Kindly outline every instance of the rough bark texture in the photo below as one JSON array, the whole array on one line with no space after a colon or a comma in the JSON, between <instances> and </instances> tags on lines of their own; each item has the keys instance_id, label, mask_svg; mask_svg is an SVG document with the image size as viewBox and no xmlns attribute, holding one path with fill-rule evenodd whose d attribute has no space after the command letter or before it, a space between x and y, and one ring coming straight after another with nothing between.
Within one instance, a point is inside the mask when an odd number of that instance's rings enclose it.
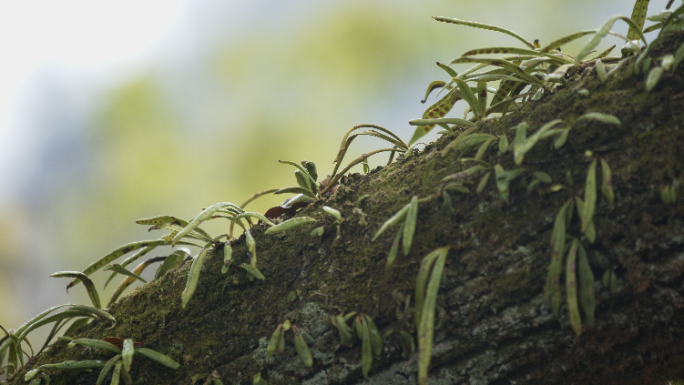
<instances>
[{"instance_id":1,"label":"rough bark texture","mask_svg":"<svg viewBox=\"0 0 684 385\"><path fill-rule=\"evenodd\" d=\"M661 188L684 176L684 64L665 74L654 91L645 91L645 73L628 77L625 64L603 84L590 68L571 79L566 87L503 118L483 124L482 132L498 132L526 120L533 130L556 118L571 123L586 112L608 112L623 121L619 127L594 121L576 122L564 146L554 152L551 139L542 140L525 158L526 172L512 182L509 200L502 201L492 179L480 195L473 193L482 176L469 179L471 193L450 192L454 212L444 209L441 196L420 205L415 242L408 256L400 254L391 269L386 267L386 257L398 227L392 228L375 242L370 241L380 225L416 195L426 197L438 190L444 177L469 167L458 159L473 153L441 152L451 137L426 146L425 150L365 176L351 175L347 185L325 200L303 209L302 214L317 218L326 228L323 237L310 238L311 225L279 235L264 235L262 230L255 230L259 265L267 280L250 282L240 268L222 276L220 254L209 258L198 289L186 309L180 307L180 293L184 289L189 263L132 293L110 309L119 322L113 330L100 320L78 330L76 335L98 339L109 335L142 340L173 319L173 323L145 344L183 364L175 372L141 356L133 362L132 376L149 384L191 384L194 376L202 384L214 371L225 384L251 383L253 375L259 371L269 384L416 384L417 354L402 355L395 297L412 296L421 259L436 247L451 246L437 304L442 308L440 329L436 330L429 384L658 384L684 377L684 198L680 191L675 205L665 205L660 196ZM556 214L564 202L582 193L591 158L585 156L585 149L605 159L612 168L616 202L611 208L599 194L595 219L597 235L595 244L583 239L596 280L596 325L576 337L570 326L564 298L559 319L555 319L544 299L544 285L550 258L550 236ZM355 311L370 315L382 332L396 330L385 339L382 355L374 358L368 379L363 378L360 362L360 343L351 348L339 346L338 332L325 325L326 315ZM312 350L314 361L312 368L302 366L289 334L284 355L266 360L265 347L276 326L287 318L299 327ZM112 356L89 348L68 348L58 341L32 365ZM575 183L570 189L551 193L547 184L528 194L523 186L534 170L549 173L554 183L567 184L566 174L569 170ZM53 384L93 384L98 373L53 373ZM320 210L324 204L341 210L344 220L339 241L331 220ZM498 156L494 145L484 159L507 170L515 168L511 153ZM618 275L616 293L604 288L599 278L610 268ZM679 34L652 55L656 58L679 47L683 38ZM359 224L361 216L352 212L358 197L370 194L361 206L369 226ZM238 264L247 258L244 237L233 245ZM567 232L580 235L577 217ZM26 368L8 382L21 384ZM299 296L289 303L288 292L299 290ZM423 177L432 161L434 166L423 186Z\"/></svg>"}]
</instances>

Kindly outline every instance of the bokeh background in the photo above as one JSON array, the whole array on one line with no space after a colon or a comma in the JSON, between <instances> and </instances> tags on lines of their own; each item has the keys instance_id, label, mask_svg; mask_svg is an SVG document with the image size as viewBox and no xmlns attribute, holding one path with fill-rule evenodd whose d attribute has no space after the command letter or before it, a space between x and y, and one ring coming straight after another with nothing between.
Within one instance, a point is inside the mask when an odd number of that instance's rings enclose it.
<instances>
[{"instance_id":1,"label":"bokeh background","mask_svg":"<svg viewBox=\"0 0 684 385\"><path fill-rule=\"evenodd\" d=\"M322 175L329 173L343 134L356 123L374 123L389 128L408 141L413 131L406 121L420 117L426 105L420 103L428 82L446 77L433 63L450 60L470 48L519 44L517 40L494 32L444 24L431 20L430 15L444 15L503 26L542 44L576 31L598 28L613 14L630 15L634 1L620 0L418 0L250 0L26 0L0 3L0 227L0 326L15 328L47 307L67 302L90 303L82 285L65 294L67 280L47 277L58 270L82 270L92 261L124 243L159 237L133 222L139 218L166 214L191 219L204 207L223 200L239 204L253 193L264 189L294 185L293 168L277 163L278 159L315 161ZM349 159L382 145L372 138L355 141ZM269 196L253 203L249 208L262 212L286 198ZM228 222L208 224L206 228L215 235L227 232ZM664 9L667 0L652 0L651 13ZM100 289L107 275L99 272L92 277ZM628 28L620 21L613 30L624 34ZM602 47L621 42L615 38L607 38ZM110 288L100 294L105 304L111 292ZM576 53L578 45L563 48ZM384 154L375 164L386 162Z\"/></svg>"}]
</instances>

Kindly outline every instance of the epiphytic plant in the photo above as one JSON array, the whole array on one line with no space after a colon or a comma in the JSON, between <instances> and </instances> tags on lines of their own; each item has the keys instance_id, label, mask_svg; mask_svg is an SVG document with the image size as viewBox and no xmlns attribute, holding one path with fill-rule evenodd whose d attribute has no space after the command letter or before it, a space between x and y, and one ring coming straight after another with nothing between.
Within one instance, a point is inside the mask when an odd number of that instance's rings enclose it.
<instances>
[{"instance_id":1,"label":"epiphytic plant","mask_svg":"<svg viewBox=\"0 0 684 385\"><path fill-rule=\"evenodd\" d=\"M96 385L102 384L113 368L111 383L117 385L121 379L126 384L132 384L133 382L130 372L134 356L137 353L147 357L172 369L177 369L180 365L169 357L150 349L139 347L140 343L136 343L131 339L124 339L120 347L106 340L89 339L85 338L76 339L72 339L68 337L60 337L60 339L69 343L67 347L73 347L76 345L81 345L113 352L117 354L106 362L101 360L67 361L55 364L46 364L38 367L27 372L24 378L25 381L31 381L35 376L42 375L31 382L31 385L36 385L40 384L41 380L46 380L46 384L49 383L49 376L43 372L50 369L65 370L87 370L99 367L103 367L96 381Z\"/></svg>"},{"instance_id":2,"label":"epiphytic plant","mask_svg":"<svg viewBox=\"0 0 684 385\"><path fill-rule=\"evenodd\" d=\"M361 342L361 363L363 375L366 377L371 367L373 355L379 356L382 352L383 340L377 327L370 316L361 313L352 312L345 314L340 314L328 317L327 322L331 327L335 327L338 331L340 339L340 345L352 347L355 340L353 331L356 331L356 336ZM353 330L347 323L354 315Z\"/></svg>"},{"instance_id":3,"label":"epiphytic plant","mask_svg":"<svg viewBox=\"0 0 684 385\"><path fill-rule=\"evenodd\" d=\"M465 100L469 106L465 113L471 112L473 116L471 120L481 121L491 114L496 113L504 114L520 99L524 100L529 96L536 100L544 93L550 93L555 85L564 83L567 75L573 73L597 62L610 63L618 62L622 57L607 57L615 46L609 48L590 59L585 59L608 33L625 39L629 44L634 45L633 40L638 38L647 44L642 32L643 20L648 5L641 0L635 6L635 12L631 19L623 16L612 17L601 29L575 33L552 42L543 48L536 39L533 44L510 30L486 24L439 16L433 18L441 22L495 31L514 37L524 44L526 48L506 47L492 47L473 49L450 61L448 65L437 63L451 78L448 82L442 81L433 81L428 87L425 100L433 90L441 88L447 90L446 94L425 110L422 119L413 120L409 124L418 126L409 144L411 145L438 125L442 127L449 133L454 133L459 128L472 128L476 127L472 121L456 118L444 118L458 100ZM561 46L592 33L594 37L574 56L560 50ZM630 32L626 38L609 30L617 20L622 20L630 26ZM476 65L459 74L450 66L469 63ZM492 59L481 56L492 54L510 55ZM489 82L500 82L498 90L487 86ZM494 93L487 109L488 93ZM491 71L490 66L498 67Z\"/></svg>"},{"instance_id":4,"label":"epiphytic plant","mask_svg":"<svg viewBox=\"0 0 684 385\"><path fill-rule=\"evenodd\" d=\"M67 334L76 327L91 319L96 318L103 319L111 322L114 326L116 322L115 318L107 312L95 307L71 304L62 304L46 310L30 320L15 330L8 330L0 326L5 335L0 340L0 366L4 360L7 356L7 365L0 367L0 370L7 370L10 375L18 370L20 366L24 366L24 355L28 355L25 351L22 344L27 344L33 354L33 346L28 338L28 334L35 329L48 324L54 323L53 327L41 351L44 349L59 331L70 320L76 320L65 334ZM54 314L50 314L57 310L65 307L69 307L68 309Z\"/></svg>"},{"instance_id":5,"label":"epiphytic plant","mask_svg":"<svg viewBox=\"0 0 684 385\"><path fill-rule=\"evenodd\" d=\"M295 349L299 356L303 364L307 367L311 367L313 363L313 359L310 350L297 326L291 324L290 320L285 320L283 323L278 325L268 344L266 351L266 357L269 358L275 353L279 355L284 354L285 344L285 333L291 329L294 335L293 342L294 340Z\"/></svg>"}]
</instances>

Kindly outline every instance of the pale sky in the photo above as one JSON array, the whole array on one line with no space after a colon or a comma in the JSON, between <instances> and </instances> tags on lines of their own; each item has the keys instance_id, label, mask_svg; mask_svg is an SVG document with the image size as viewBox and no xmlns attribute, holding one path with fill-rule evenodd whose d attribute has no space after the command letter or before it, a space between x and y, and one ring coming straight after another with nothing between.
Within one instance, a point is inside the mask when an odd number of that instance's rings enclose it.
<instances>
[{"instance_id":1,"label":"pale sky","mask_svg":"<svg viewBox=\"0 0 684 385\"><path fill-rule=\"evenodd\" d=\"M17 1L3 0L0 4L0 50L3 59L0 63L0 212L13 192L21 173L36 171L31 163L43 134L36 131L34 108L37 89L43 89L52 82L57 93L64 92L62 103L68 106L87 104L104 89L144 71L162 57L199 49L197 43L211 33L210 29L226 25L231 15L233 23L245 22L245 8L265 8L283 15L294 5L256 0L27 0ZM652 14L662 9L668 0L652 0L650 10ZM615 0L600 4L594 12L600 14L602 9L615 11ZM619 0L626 2L619 12L629 16L633 0ZM491 9L492 2L483 3L482 9ZM89 109L63 108L69 111ZM619 23L616 28L627 29ZM193 23L190 19L203 21ZM520 0L523 4L531 1ZM70 94L69 90L78 90Z\"/></svg>"},{"instance_id":2,"label":"pale sky","mask_svg":"<svg viewBox=\"0 0 684 385\"><path fill-rule=\"evenodd\" d=\"M12 169L15 162L29 160L27 154L31 148L31 128L28 121L31 93L37 83L54 75L84 83L83 87L95 89L120 81L138 72L152 61L160 52L165 41L179 27L181 16L188 6L188 0L23 0L0 2L0 48L3 59L0 63L0 176L3 186L0 190L0 205L10 192L9 183L16 181Z\"/></svg>"}]
</instances>

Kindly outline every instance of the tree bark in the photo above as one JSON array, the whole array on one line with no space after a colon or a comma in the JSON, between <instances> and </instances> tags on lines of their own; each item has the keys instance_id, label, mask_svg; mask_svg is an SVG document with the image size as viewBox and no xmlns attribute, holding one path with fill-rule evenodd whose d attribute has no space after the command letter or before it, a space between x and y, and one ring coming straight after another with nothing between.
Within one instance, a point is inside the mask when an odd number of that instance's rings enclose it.
<instances>
[{"instance_id":1,"label":"tree bark","mask_svg":"<svg viewBox=\"0 0 684 385\"><path fill-rule=\"evenodd\" d=\"M450 191L451 211L439 193L446 183L441 180L473 165L459 161L477 150L442 152L453 136L427 145L424 150L366 175L351 175L345 187L297 213L318 219L318 224L298 228L280 235L265 235L259 225L255 230L259 268L267 279L249 281L243 270L234 267L222 276L220 253L208 259L197 290L186 309L181 308L180 293L184 289L189 263L133 292L110 308L118 324L111 330L105 321L96 321L77 330L74 336L96 338L111 336L142 340L172 322L144 345L169 356L183 365L174 371L143 357L134 359L131 375L147 384L201 384L213 373L225 384L250 383L257 372L270 384L356 384L416 384L418 353L403 355L397 313L404 309L401 298L412 298L421 259L437 247L450 246L437 302L439 311L429 375L429 384L659 384L684 377L684 204L680 186L675 204L665 204L661 197L662 188L684 182L684 65L666 73L651 92L645 90L646 73L629 75L634 58L626 60L603 84L591 68L569 78L566 86L505 116L482 124L481 131L499 135L518 124L524 121L534 130L555 119L563 119L572 129L564 146L554 151L552 138L542 139L521 163L527 170L510 183L510 197L503 201L496 187L494 173L481 194L474 193L483 175L464 178L470 193ZM567 234L580 237L595 278L596 324L589 328L583 313L581 337L571 329L564 293L559 319L555 319L544 297L553 222L562 205L576 196L583 197L587 170L598 155L610 164L616 203L609 205L599 192L594 220L597 236L593 244L580 234L579 218L573 218ZM351 347L341 346L337 330L326 325L325 317L355 311L369 315L385 337L382 355L375 356L367 379L362 375L360 342ZM416 235L408 257L400 253L391 268L385 265L398 225L374 241L370 240L383 223L414 197L436 197L419 205ZM287 318L300 329L313 354L313 366L307 369L298 357L289 333L284 354L265 359L266 346L277 325ZM110 357L110 354L57 342L7 382L21 385L26 370L45 363ZM53 384L94 384L98 373L50 371ZM499 156L493 145L483 159L506 170L516 169L511 152ZM552 183L569 187L555 192L544 182L529 194L526 189L537 170L551 175ZM588 112L603 112L620 118L620 126L576 118ZM652 52L653 61L681 46L682 34L677 34ZM343 212L339 240L331 218L321 211L323 204ZM248 259L244 236L232 245L237 264ZM613 269L617 279L614 293L602 285L600 276ZM323 237L310 237L313 226L325 225ZM355 202L365 194L370 195L357 207Z\"/></svg>"}]
</instances>

